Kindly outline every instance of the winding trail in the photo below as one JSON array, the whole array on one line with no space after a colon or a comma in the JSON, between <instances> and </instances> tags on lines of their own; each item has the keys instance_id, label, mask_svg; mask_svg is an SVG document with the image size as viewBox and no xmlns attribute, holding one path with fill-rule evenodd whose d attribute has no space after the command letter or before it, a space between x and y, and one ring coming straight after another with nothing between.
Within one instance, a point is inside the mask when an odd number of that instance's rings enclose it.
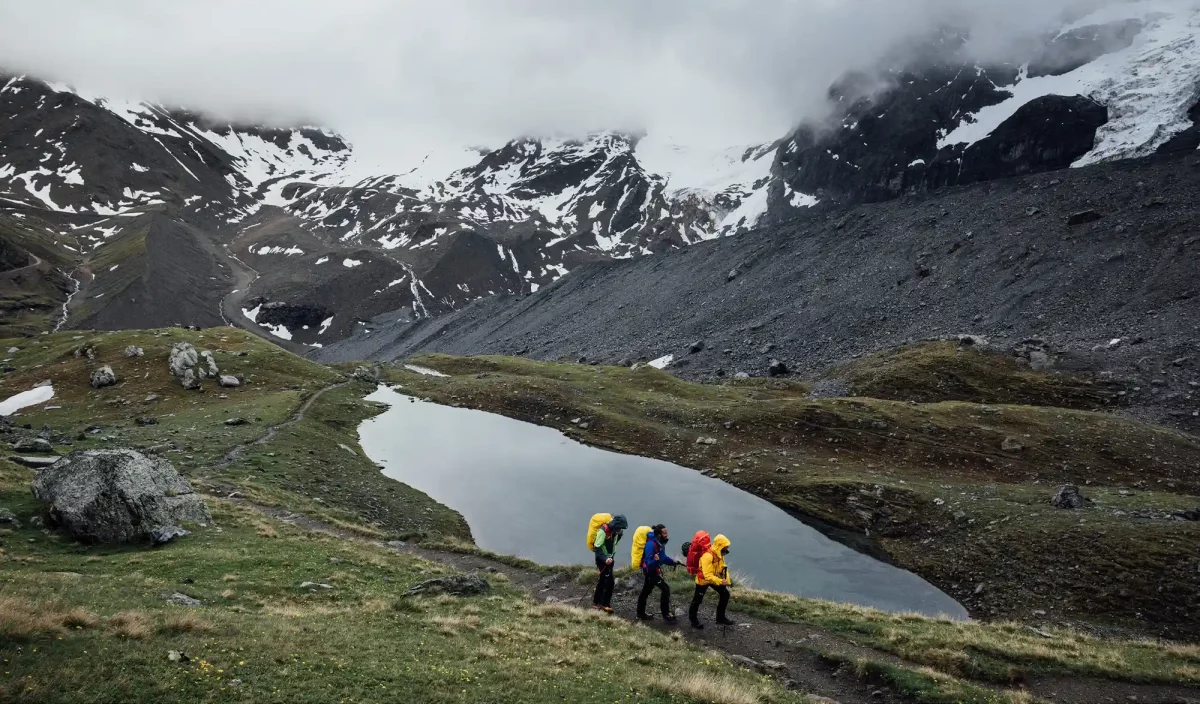
<instances>
[{"instance_id":1,"label":"winding trail","mask_svg":"<svg viewBox=\"0 0 1200 704\"><path fill-rule=\"evenodd\" d=\"M323 387L312 394L296 409L288 419L275 425L269 426L264 434L255 439L236 446L224 455L221 460L213 465L212 469L223 469L238 461L248 448L262 445L272 440L280 430L295 424L303 420L306 413L321 396L330 391L346 386L350 381L346 380Z\"/></svg>"},{"instance_id":2,"label":"winding trail","mask_svg":"<svg viewBox=\"0 0 1200 704\"><path fill-rule=\"evenodd\" d=\"M225 324L246 330L298 356L303 356L314 348L277 337L242 314L241 305L248 293L250 287L260 276L259 272L236 256L231 250L246 232L242 232L235 236L229 244L218 244L208 232L198 238L205 250L223 262L229 269L233 278L232 288L219 300L218 313Z\"/></svg>"},{"instance_id":3,"label":"winding trail","mask_svg":"<svg viewBox=\"0 0 1200 704\"><path fill-rule=\"evenodd\" d=\"M31 252L27 252L29 256L33 258L34 262L14 269L0 272L0 280L4 280L14 278L24 272L41 266L44 262L41 258Z\"/></svg>"}]
</instances>

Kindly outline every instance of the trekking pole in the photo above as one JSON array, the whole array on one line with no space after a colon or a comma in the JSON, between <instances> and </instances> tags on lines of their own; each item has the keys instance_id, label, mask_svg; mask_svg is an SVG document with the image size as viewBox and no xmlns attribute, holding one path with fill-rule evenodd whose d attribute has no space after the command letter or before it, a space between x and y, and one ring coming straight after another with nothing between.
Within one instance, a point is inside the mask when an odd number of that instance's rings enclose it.
<instances>
[{"instance_id":1,"label":"trekking pole","mask_svg":"<svg viewBox=\"0 0 1200 704\"><path fill-rule=\"evenodd\" d=\"M604 574L604 570L600 570L596 581L591 589L594 592ZM579 601L586 596L586 585L585 587L585 591L575 598L576 601Z\"/></svg>"}]
</instances>

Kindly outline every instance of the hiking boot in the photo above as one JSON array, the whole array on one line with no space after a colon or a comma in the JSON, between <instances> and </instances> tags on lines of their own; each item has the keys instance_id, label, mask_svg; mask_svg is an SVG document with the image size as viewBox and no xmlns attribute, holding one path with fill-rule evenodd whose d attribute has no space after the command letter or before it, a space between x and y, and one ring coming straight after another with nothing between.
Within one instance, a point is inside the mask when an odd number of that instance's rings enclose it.
<instances>
[{"instance_id":1,"label":"hiking boot","mask_svg":"<svg viewBox=\"0 0 1200 704\"><path fill-rule=\"evenodd\" d=\"M664 614L662 617L663 621L667 623L674 623L678 620L676 616L672 614Z\"/></svg>"},{"instance_id":2,"label":"hiking boot","mask_svg":"<svg viewBox=\"0 0 1200 704\"><path fill-rule=\"evenodd\" d=\"M727 626L737 626L736 622L733 621L727 618L720 618L715 621L718 625Z\"/></svg>"},{"instance_id":3,"label":"hiking boot","mask_svg":"<svg viewBox=\"0 0 1200 704\"><path fill-rule=\"evenodd\" d=\"M643 621L649 621L654 620L655 616L648 614L637 614L636 619Z\"/></svg>"},{"instance_id":4,"label":"hiking boot","mask_svg":"<svg viewBox=\"0 0 1200 704\"><path fill-rule=\"evenodd\" d=\"M615 612L611 606L605 606L600 608L607 614L611 614Z\"/></svg>"},{"instance_id":5,"label":"hiking boot","mask_svg":"<svg viewBox=\"0 0 1200 704\"><path fill-rule=\"evenodd\" d=\"M598 604L593 604L592 608L595 610L602 610L602 607Z\"/></svg>"},{"instance_id":6,"label":"hiking boot","mask_svg":"<svg viewBox=\"0 0 1200 704\"><path fill-rule=\"evenodd\" d=\"M702 629L704 628L704 624L698 621L691 621L690 624L692 628L697 629Z\"/></svg>"}]
</instances>

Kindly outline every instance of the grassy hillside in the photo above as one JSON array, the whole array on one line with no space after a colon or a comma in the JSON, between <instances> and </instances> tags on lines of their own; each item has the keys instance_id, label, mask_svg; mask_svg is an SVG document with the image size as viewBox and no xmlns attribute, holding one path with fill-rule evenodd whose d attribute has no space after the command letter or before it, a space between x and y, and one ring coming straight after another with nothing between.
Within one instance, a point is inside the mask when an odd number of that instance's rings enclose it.
<instances>
[{"instance_id":1,"label":"grassy hillside","mask_svg":"<svg viewBox=\"0 0 1200 704\"><path fill-rule=\"evenodd\" d=\"M753 672L684 637L568 606L537 601L547 569L505 556L489 557L491 592L474 597L401 597L409 585L450 572L456 554L478 555L460 516L408 487L382 477L357 444L356 426L380 408L361 399L374 387L292 355L241 331L225 328L197 332L178 329L113 333L66 333L0 342L22 348L12 356L17 370L0 378L0 399L48 378L55 385L56 398L13 419L19 424L50 427L59 451L89 447L141 446L168 457L205 494L216 522L166 546L84 546L34 523L40 512L28 489L33 472L0 458L0 506L15 512L22 526L0 527L0 700L17 702L150 701L357 702L390 701L493 702L679 702L727 704L803 703L810 682L793 684ZM1005 689L1016 681L1078 676L1159 685L1200 685L1200 654L1191 646L1096 638L1050 624L1035 631L1014 623L957 623L800 599L738 587L733 610L781 624L816 628L852 648L821 649L765 630L763 621L747 632L752 643L773 637L782 654L826 662L831 683L843 672L866 681L854 691L865 701L881 686L905 701L933 704L1035 701L1025 689ZM569 418L585 416L594 423L587 439L638 450L640 442L659 442L664 454L683 453L701 467L711 448L694 444L695 435L720 436L718 458L736 441L743 464L715 469L735 484L765 474L758 450L776 436L795 436L781 457L791 467L815 460L820 443L783 425L797 413L812 413L802 384L749 380L720 387L689 385L660 372L539 364L518 360L422 359L458 376L442 379L389 370L408 390L449 402L480 405L570 426ZM171 343L184 340L214 352L223 372L244 376L242 388L183 391L168 374L165 363ZM854 455L849 442L819 454L829 465L820 472L781 475L773 464L767 482L745 486L796 497L815 486L846 486ZM904 451L879 474L885 500L933 491ZM934 522L917 534L901 532L882 543L888 551L931 538L934 552L944 545ZM122 380L115 388L90 389L87 374L98 364L111 364ZM382 543L402 536L419 540L419 551L398 551ZM1171 437L1157 441L1186 460L1187 442ZM200 600L201 606L181 607L165 599L176 592ZM908 422L907 404L886 407L896 423ZM145 357L124 357L128 344L143 347ZM977 481L979 469L964 469L959 482ZM913 511L912 521L927 521L939 514ZM719 431L705 425L705 413L719 417ZM827 415L845 402L816 404Z\"/></svg>"},{"instance_id":2,"label":"grassy hillside","mask_svg":"<svg viewBox=\"0 0 1200 704\"><path fill-rule=\"evenodd\" d=\"M1192 436L1107 414L1049 406L989 405L959 401L915 402L867 398L807 398L802 384L753 379L724 385L694 385L648 367L634 370L500 358L454 358L432 355L413 360L453 375L443 380L393 368L391 378L417 394L554 426L587 443L667 459L704 471L801 514L933 581L981 617L1099 623L1145 632L1195 635L1200 589L1195 579L1200 523L1175 520L1174 512L1197 508L1195 495L1200 489L1200 440ZM1054 398L1075 383L1013 366L974 352L966 367L979 369L991 388L1025 388L1025 397ZM1052 508L1048 499L1065 482L1079 483L1092 503L1077 512ZM586 431L569 421L586 419ZM699 438L714 438L715 444L698 444Z\"/></svg>"},{"instance_id":3,"label":"grassy hillside","mask_svg":"<svg viewBox=\"0 0 1200 704\"><path fill-rule=\"evenodd\" d=\"M0 696L4 702L229 701L298 703L408 701L472 702L645 701L802 702L802 698L757 675L661 634L592 612L535 603L494 575L491 594L468 598L442 597L400 598L407 587L447 571L443 566L368 544L303 531L227 502L211 501L217 525L161 549L85 547L30 528L5 533L0 603L0 652L4 660ZM13 508L24 520L36 512L19 472L8 465L0 471L0 504ZM204 602L193 608L168 604L163 597L177 591ZM691 700L688 690L705 695Z\"/></svg>"},{"instance_id":4,"label":"grassy hillside","mask_svg":"<svg viewBox=\"0 0 1200 704\"><path fill-rule=\"evenodd\" d=\"M238 328L217 328L200 331L173 328L160 330L108 332L75 331L24 339L0 340L0 348L20 347L10 363L17 370L0 378L0 397L6 397L49 379L55 387L54 409L28 409L18 420L39 429L47 425L61 442L59 452L100 447L153 448L194 481L226 495L236 490L265 504L284 506L329 520L362 523L383 534L399 536L430 532L467 536L468 530L461 517L415 490L385 478L356 445L358 422L380 411L376 405L361 401L369 388L325 367L303 359ZM200 391L185 391L169 373L167 362L172 344L183 340L212 351L222 372L246 379L241 388L222 389L209 380ZM228 457L230 451L267 433L269 427L286 422L299 406L324 388L346 383L321 395L301 422L280 429L271 439ZM97 390L89 386L90 371L103 364L111 365L121 381L115 386ZM123 353L127 346L142 347L145 356L129 358ZM225 421L239 417L247 422L228 426Z\"/></svg>"}]
</instances>

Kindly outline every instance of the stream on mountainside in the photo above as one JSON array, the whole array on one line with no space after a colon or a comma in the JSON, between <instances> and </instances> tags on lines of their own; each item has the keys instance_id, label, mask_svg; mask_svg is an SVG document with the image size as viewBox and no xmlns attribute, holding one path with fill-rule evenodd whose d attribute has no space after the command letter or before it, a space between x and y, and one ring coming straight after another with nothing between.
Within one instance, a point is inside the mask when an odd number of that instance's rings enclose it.
<instances>
[{"instance_id":1,"label":"stream on mountainside","mask_svg":"<svg viewBox=\"0 0 1200 704\"><path fill-rule=\"evenodd\" d=\"M617 567L628 565L633 529L640 525L664 524L671 530L670 553L678 558L681 545L700 529L730 538L729 568L757 588L874 607L893 612L908 611L966 619L968 614L960 604L918 576L870 557L832 540L767 501L698 472L660 460L612 452L577 443L556 430L481 411L444 406L418 400L383 386L366 399L391 405L387 412L363 422L359 429L360 443L370 458L381 464L385 475L419 490L463 514L479 547L496 552L521 556L544 564L589 564L593 561L584 541L589 517L598 512L625 513L631 526L617 551Z\"/></svg>"}]
</instances>

